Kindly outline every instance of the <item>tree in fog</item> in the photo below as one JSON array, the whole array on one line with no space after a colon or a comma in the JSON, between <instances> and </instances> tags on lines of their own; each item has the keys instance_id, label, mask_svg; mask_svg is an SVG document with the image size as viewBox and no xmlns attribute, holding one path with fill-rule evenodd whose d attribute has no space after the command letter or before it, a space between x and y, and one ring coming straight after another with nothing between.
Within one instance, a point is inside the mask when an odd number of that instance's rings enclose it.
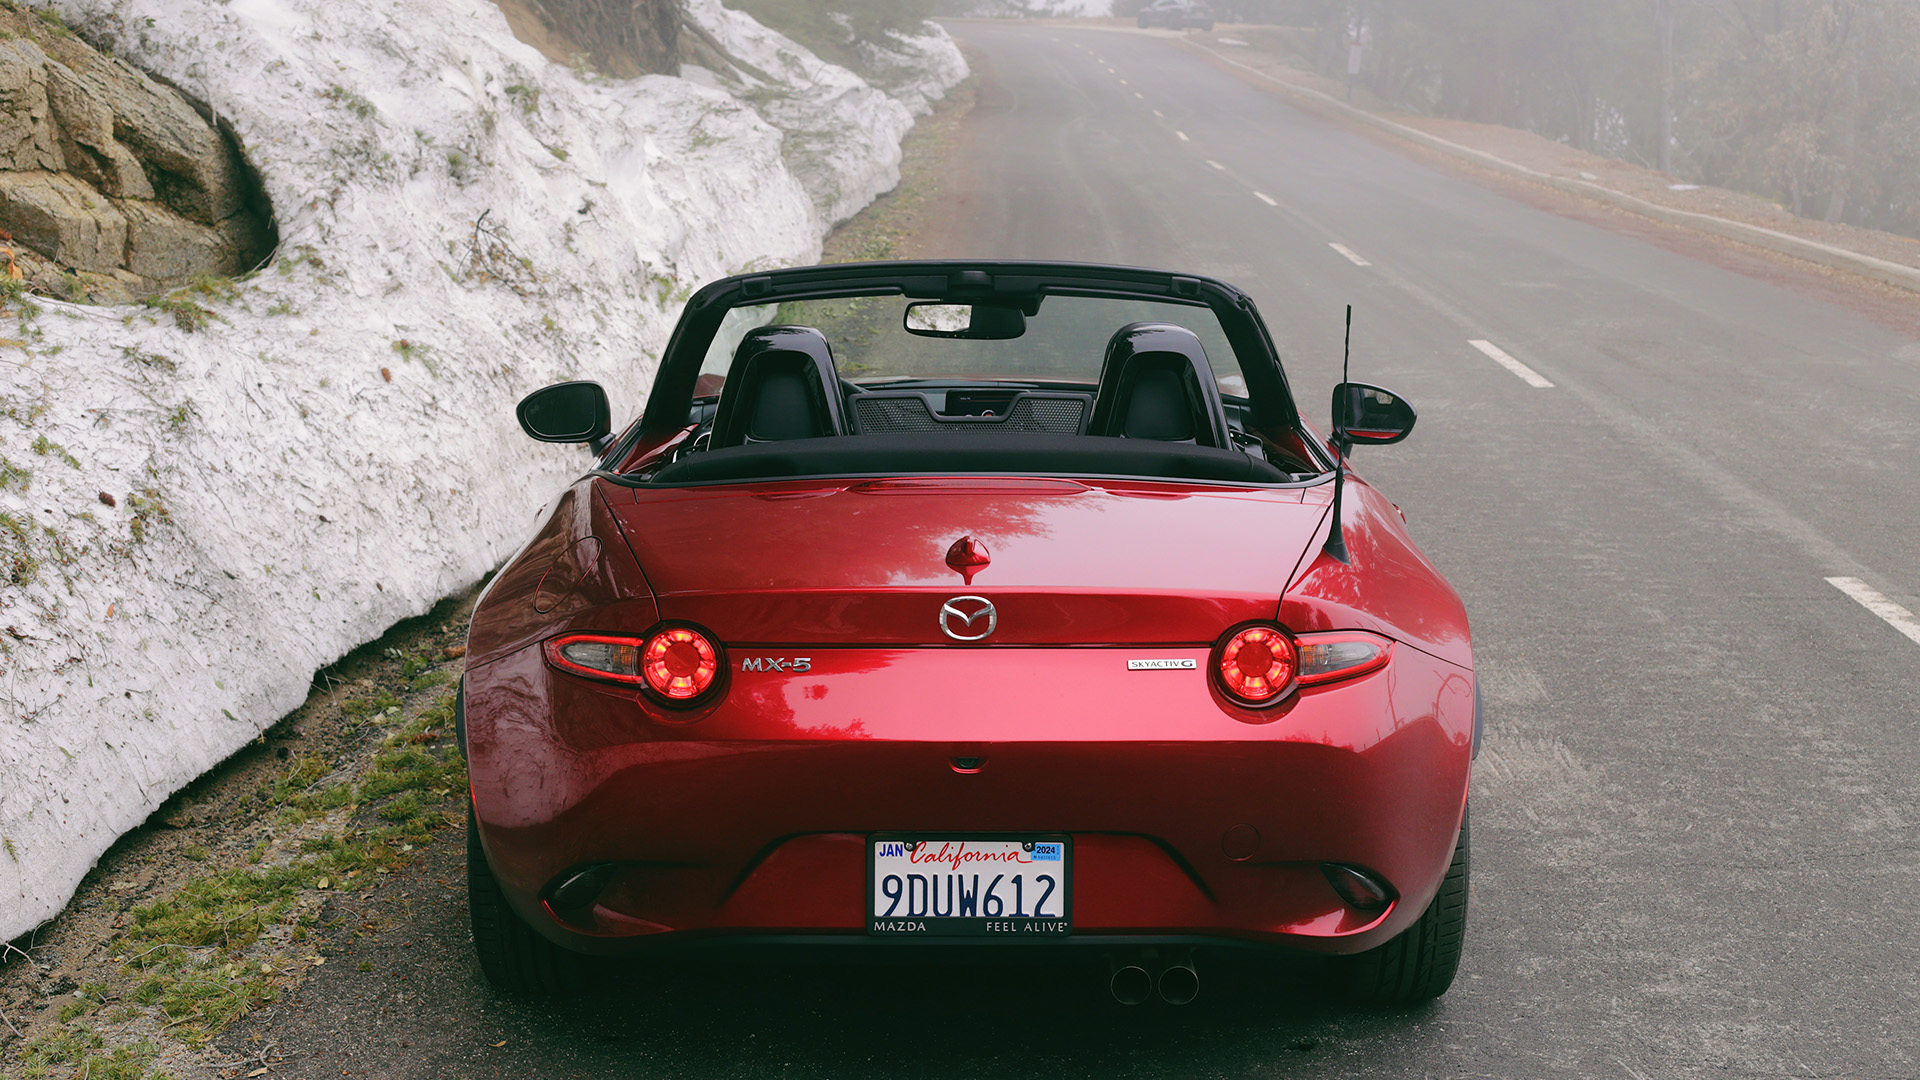
<instances>
[{"instance_id":1,"label":"tree in fog","mask_svg":"<svg viewBox=\"0 0 1920 1080\"><path fill-rule=\"evenodd\" d=\"M1773 195L1795 214L1919 231L1920 113L1920 11L1908 0L1723 0L1711 8L1701 55L1685 81L1689 100L1680 137L1695 171L1704 180Z\"/></svg>"}]
</instances>

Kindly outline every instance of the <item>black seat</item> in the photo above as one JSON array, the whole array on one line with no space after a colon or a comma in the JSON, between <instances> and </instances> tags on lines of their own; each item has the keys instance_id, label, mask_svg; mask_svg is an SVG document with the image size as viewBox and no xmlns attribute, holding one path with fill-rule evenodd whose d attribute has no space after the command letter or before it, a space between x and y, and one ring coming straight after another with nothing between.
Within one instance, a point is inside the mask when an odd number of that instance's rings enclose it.
<instances>
[{"instance_id":1,"label":"black seat","mask_svg":"<svg viewBox=\"0 0 1920 1080\"><path fill-rule=\"evenodd\" d=\"M1191 330L1167 323L1139 322L1124 326L1109 339L1089 430L1091 434L1170 442L1183 442L1223 449L1233 448L1218 387L1201 342Z\"/></svg>"},{"instance_id":2,"label":"black seat","mask_svg":"<svg viewBox=\"0 0 1920 1080\"><path fill-rule=\"evenodd\" d=\"M813 327L773 326L750 330L737 349L717 408L712 445L721 447L846 434L838 376L826 338Z\"/></svg>"}]
</instances>

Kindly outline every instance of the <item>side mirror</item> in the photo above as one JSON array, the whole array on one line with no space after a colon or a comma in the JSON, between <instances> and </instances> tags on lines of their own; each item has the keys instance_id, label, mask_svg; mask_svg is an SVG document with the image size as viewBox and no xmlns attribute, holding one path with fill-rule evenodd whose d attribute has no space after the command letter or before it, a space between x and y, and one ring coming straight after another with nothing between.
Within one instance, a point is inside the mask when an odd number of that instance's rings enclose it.
<instances>
[{"instance_id":1,"label":"side mirror","mask_svg":"<svg viewBox=\"0 0 1920 1080\"><path fill-rule=\"evenodd\" d=\"M1387 445L1403 441L1414 427L1418 416L1410 404L1393 392L1370 384L1340 383L1333 390L1332 414L1335 436L1351 444Z\"/></svg>"},{"instance_id":2,"label":"side mirror","mask_svg":"<svg viewBox=\"0 0 1920 1080\"><path fill-rule=\"evenodd\" d=\"M607 395L599 383L588 381L570 381L547 386L525 397L517 406L516 415L524 431L533 439L553 443L587 443L600 451L602 442L611 432L611 413Z\"/></svg>"},{"instance_id":3,"label":"side mirror","mask_svg":"<svg viewBox=\"0 0 1920 1080\"><path fill-rule=\"evenodd\" d=\"M910 303L907 307L903 318L904 329L917 336L979 340L1007 340L1023 336L1026 329L1026 313L1021 307L996 304L957 304L934 301Z\"/></svg>"}]
</instances>

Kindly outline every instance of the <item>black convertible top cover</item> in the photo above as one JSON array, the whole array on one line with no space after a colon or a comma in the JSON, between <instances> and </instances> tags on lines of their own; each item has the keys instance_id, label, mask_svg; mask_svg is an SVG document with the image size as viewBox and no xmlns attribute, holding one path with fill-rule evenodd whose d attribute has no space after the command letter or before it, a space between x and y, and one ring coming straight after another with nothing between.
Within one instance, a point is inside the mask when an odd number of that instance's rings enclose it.
<instances>
[{"instance_id":1,"label":"black convertible top cover","mask_svg":"<svg viewBox=\"0 0 1920 1080\"><path fill-rule=\"evenodd\" d=\"M660 470L651 480L656 485L875 474L1013 474L1026 476L1089 475L1253 483L1286 483L1295 479L1271 464L1240 451L1177 443L1114 437L1005 432L963 434L935 432L827 437L747 444L691 455Z\"/></svg>"}]
</instances>

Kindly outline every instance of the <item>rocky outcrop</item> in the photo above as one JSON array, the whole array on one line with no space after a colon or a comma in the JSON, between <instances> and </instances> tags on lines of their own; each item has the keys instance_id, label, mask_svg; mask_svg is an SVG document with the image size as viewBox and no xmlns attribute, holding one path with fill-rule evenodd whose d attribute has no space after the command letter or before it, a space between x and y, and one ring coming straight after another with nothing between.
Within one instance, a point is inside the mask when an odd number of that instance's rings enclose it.
<instances>
[{"instance_id":1,"label":"rocky outcrop","mask_svg":"<svg viewBox=\"0 0 1920 1080\"><path fill-rule=\"evenodd\" d=\"M230 276L251 269L271 253L276 239L270 212L234 142L179 93L123 61L102 55L63 28L29 12L0 10L0 221L7 276L62 297L110 302L154 292L199 275Z\"/></svg>"}]
</instances>

